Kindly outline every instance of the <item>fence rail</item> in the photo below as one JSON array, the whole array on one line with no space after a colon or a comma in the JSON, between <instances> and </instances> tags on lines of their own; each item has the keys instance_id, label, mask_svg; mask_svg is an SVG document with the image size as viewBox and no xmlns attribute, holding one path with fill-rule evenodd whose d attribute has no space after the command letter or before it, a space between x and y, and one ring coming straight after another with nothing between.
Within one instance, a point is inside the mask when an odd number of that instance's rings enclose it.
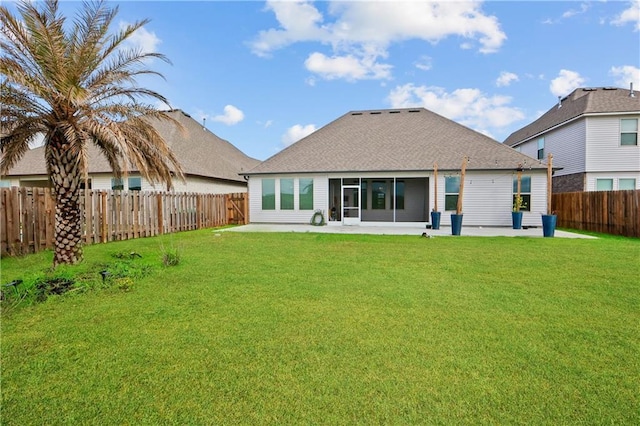
<instances>
[{"instance_id":1,"label":"fence rail","mask_svg":"<svg viewBox=\"0 0 640 426\"><path fill-rule=\"evenodd\" d=\"M640 237L640 190L624 190L622 191L604 191L557 193L552 195L552 207L557 215L557 226L575 229L632 237Z\"/></svg>"},{"instance_id":2,"label":"fence rail","mask_svg":"<svg viewBox=\"0 0 640 426\"><path fill-rule=\"evenodd\" d=\"M80 205L82 216L82 239L85 244L89 244L146 237L162 234L234 224L248 224L248 202L246 193L218 194L168 193L101 190L81 190ZM54 242L55 210L55 201L49 188L0 188L0 240L2 256L37 252L46 249L53 248Z\"/></svg>"}]
</instances>

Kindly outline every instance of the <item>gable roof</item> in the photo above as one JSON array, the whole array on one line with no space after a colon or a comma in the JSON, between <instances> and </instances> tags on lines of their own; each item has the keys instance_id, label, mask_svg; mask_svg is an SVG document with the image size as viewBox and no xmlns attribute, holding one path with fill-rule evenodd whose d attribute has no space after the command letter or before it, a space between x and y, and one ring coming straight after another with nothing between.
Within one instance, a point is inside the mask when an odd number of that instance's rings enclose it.
<instances>
[{"instance_id":1,"label":"gable roof","mask_svg":"<svg viewBox=\"0 0 640 426\"><path fill-rule=\"evenodd\" d=\"M511 134L503 143L512 146L538 135L554 127L583 115L596 114L625 113L640 113L640 93L631 98L629 89L605 87L598 88L578 88L560 101L560 109L557 104L535 121Z\"/></svg>"},{"instance_id":2,"label":"gable roof","mask_svg":"<svg viewBox=\"0 0 640 426\"><path fill-rule=\"evenodd\" d=\"M372 172L395 171L419 171L432 170L436 161L440 170L455 170L460 168L464 157L469 156L468 169L484 170L505 169L513 170L521 163L527 168L545 168L540 162L492 139L424 108L385 110L351 111L266 160L245 175L263 174L313 172Z\"/></svg>"},{"instance_id":3,"label":"gable roof","mask_svg":"<svg viewBox=\"0 0 640 426\"><path fill-rule=\"evenodd\" d=\"M208 130L181 110L172 110L167 113L183 125L184 133L171 122L159 122L154 125L174 152L183 169L185 176L192 175L232 181L246 182L239 173L251 169L260 162L246 155L229 142L220 138ZM44 157L44 146L28 151L24 156L8 174L8 176L23 175L38 175L47 173ZM94 145L90 145L88 149L89 157L89 174L112 172L108 162ZM130 172L134 172L136 168L130 168Z\"/></svg>"}]
</instances>

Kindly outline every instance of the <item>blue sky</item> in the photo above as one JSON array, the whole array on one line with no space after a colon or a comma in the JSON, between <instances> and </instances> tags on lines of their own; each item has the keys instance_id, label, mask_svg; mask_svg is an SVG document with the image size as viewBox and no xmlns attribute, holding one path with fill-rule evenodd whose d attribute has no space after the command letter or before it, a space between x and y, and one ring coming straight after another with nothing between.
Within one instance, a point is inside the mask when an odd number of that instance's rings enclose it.
<instances>
[{"instance_id":1,"label":"blue sky","mask_svg":"<svg viewBox=\"0 0 640 426\"><path fill-rule=\"evenodd\" d=\"M182 109L223 139L227 140L252 157L263 160L316 129L352 110L422 106L501 141L556 104L558 96L565 96L578 86L614 86L628 88L630 81L640 91L640 0L628 1L487 1L483 2L383 1L318 2L302 1L133 1L119 2L118 23L150 18L151 22L131 40L145 49L164 53L172 62L171 66L158 62L151 65L165 75L166 82L156 78L143 81L144 85L159 91L169 99L172 107ZM64 2L63 11L73 11L80 3Z\"/></svg>"}]
</instances>

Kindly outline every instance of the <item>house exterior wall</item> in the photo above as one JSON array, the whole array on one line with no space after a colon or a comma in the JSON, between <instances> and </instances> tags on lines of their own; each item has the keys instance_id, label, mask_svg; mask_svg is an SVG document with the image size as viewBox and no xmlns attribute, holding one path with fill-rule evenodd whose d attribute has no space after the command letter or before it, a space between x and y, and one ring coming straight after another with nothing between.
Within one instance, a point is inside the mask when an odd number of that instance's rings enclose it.
<instances>
[{"instance_id":1,"label":"house exterior wall","mask_svg":"<svg viewBox=\"0 0 640 426\"><path fill-rule=\"evenodd\" d=\"M585 191L597 191L597 179L612 179L613 186L613 190L620 190L620 179L635 179L635 189L640 189L640 172L598 172L596 173L586 173L586 184Z\"/></svg>"},{"instance_id":2,"label":"house exterior wall","mask_svg":"<svg viewBox=\"0 0 640 426\"><path fill-rule=\"evenodd\" d=\"M240 192L247 192L247 185L240 182L236 183L191 176L186 176L186 184L178 180L174 180L174 192L184 192L220 194ZM46 176L38 175L26 176L4 178L3 182L8 182L8 186L48 186L48 180ZM108 190L112 189L112 174L93 174L89 176L91 189L100 190ZM159 185L153 186L145 179L141 177L141 190L161 192L167 190ZM128 178L123 178L124 185L124 189L128 191ZM139 175L131 175L128 177L139 177Z\"/></svg>"},{"instance_id":3,"label":"house exterior wall","mask_svg":"<svg viewBox=\"0 0 640 426\"><path fill-rule=\"evenodd\" d=\"M587 154L586 157L586 171L590 173L595 172L610 172L617 175L618 172L633 172L640 173L640 145L626 146L620 146L621 122L621 118L635 118L640 120L640 115L627 115L625 116L617 115L615 116L601 116L588 118L588 131L586 135Z\"/></svg>"},{"instance_id":4,"label":"house exterior wall","mask_svg":"<svg viewBox=\"0 0 640 426\"><path fill-rule=\"evenodd\" d=\"M323 211L327 220L329 208L328 195L329 179L354 178L428 178L429 186L428 192L429 210L433 209L435 192L433 172L415 173L373 173L357 173L314 175L307 174L295 175L252 175L249 180L250 219L252 223L309 223L315 210ZM475 226L511 226L511 217L515 171L500 170L498 171L471 171L466 173L463 200L464 225ZM523 226L541 226L540 215L546 212L546 170L525 171L522 176L531 176L531 202L530 211L523 214ZM314 178L314 210L298 210L298 199L299 178ZM451 223L450 216L454 211L445 211L445 176L459 175L459 172L443 172L438 173L438 207L442 214L441 224L448 227ZM294 210L280 210L280 182L281 178L294 178ZM276 201L274 210L262 210L262 179L275 179L275 187ZM387 225L387 222L373 222Z\"/></svg>"}]
</instances>

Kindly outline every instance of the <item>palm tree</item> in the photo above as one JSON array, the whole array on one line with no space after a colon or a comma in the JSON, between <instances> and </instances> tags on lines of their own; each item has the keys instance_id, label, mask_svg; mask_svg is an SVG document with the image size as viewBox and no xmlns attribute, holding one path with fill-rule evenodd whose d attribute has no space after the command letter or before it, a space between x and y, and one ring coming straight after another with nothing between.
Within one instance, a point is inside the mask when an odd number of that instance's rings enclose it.
<instances>
[{"instance_id":1,"label":"palm tree","mask_svg":"<svg viewBox=\"0 0 640 426\"><path fill-rule=\"evenodd\" d=\"M0 6L0 152L0 174L6 174L29 149L29 142L44 134L46 163L56 201L54 266L63 263L76 263L82 260L80 185L88 172L87 147L93 143L107 159L116 177L120 177L133 167L151 182L172 186L172 175L183 179L181 167L163 138L151 124L155 120L167 120L181 126L165 112L159 111L148 100L169 104L162 94L137 86L136 77L149 74L163 77L146 66L152 58L169 62L165 55L128 48L122 44L137 30L149 22L145 19L115 32L110 31L111 24L118 11L118 7L108 8L105 1L85 3L71 24L67 25L66 18L58 11L58 0L35 2L23 0L16 6L20 17L13 16L5 6Z\"/></svg>"}]
</instances>

